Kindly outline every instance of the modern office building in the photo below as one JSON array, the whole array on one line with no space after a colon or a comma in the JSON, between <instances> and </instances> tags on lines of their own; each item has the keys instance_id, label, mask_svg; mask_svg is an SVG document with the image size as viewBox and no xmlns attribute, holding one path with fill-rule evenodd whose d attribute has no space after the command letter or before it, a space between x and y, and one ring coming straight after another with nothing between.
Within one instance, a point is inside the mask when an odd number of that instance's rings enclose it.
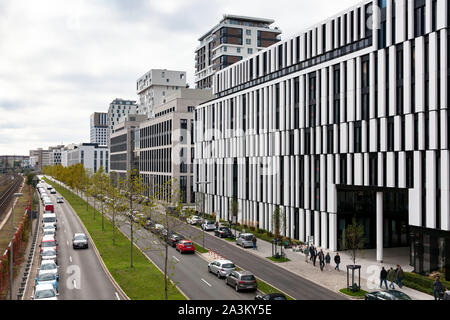
<instances>
[{"instance_id":1,"label":"modern office building","mask_svg":"<svg viewBox=\"0 0 450 320\"><path fill-rule=\"evenodd\" d=\"M162 104L166 103L168 95L171 95L176 91L187 86L186 79L186 72L182 71L177 71L162 69L152 69L137 80L136 85L137 93L139 97L139 101L138 114L146 115L150 118L154 117L154 109Z\"/></svg>"},{"instance_id":2,"label":"modern office building","mask_svg":"<svg viewBox=\"0 0 450 320\"><path fill-rule=\"evenodd\" d=\"M107 142L109 141L112 133L114 133L114 126L122 122L126 118L128 114L137 114L137 108L136 101L120 99L121 98L117 98L111 102L108 110L107 121L107 125L109 129L108 131Z\"/></svg>"},{"instance_id":3,"label":"modern office building","mask_svg":"<svg viewBox=\"0 0 450 320\"><path fill-rule=\"evenodd\" d=\"M140 124L140 131L139 136L140 140L139 153L139 171L145 184L150 187L150 193L157 194L163 184L172 179L180 186L181 201L188 204L195 202L193 191L193 169L192 162L194 155L194 143L193 139L194 121L194 111L196 106L203 102L210 100L214 98L210 90L181 88L170 96L165 103L155 109L155 117Z\"/></svg>"},{"instance_id":4,"label":"modern office building","mask_svg":"<svg viewBox=\"0 0 450 320\"><path fill-rule=\"evenodd\" d=\"M367 248L376 248L377 260L383 261L383 248L409 246L412 267L420 274L435 270L445 271L449 279L450 249L450 113L448 108L450 85L449 22L449 0L373 0L367 0L216 73L212 89L217 98L196 108L195 171L196 180L212 182L206 186L208 212L215 212L226 220L230 198L237 196L239 204L239 221L257 223L260 228L273 231L272 215L276 206L280 206L286 214L286 236L304 241L335 251L347 248L342 234L354 217L364 226Z\"/></svg>"},{"instance_id":5,"label":"modern office building","mask_svg":"<svg viewBox=\"0 0 450 320\"><path fill-rule=\"evenodd\" d=\"M49 147L46 151L42 148L38 148L37 150L30 150L30 157L32 157L32 162L36 171L39 172L41 171L43 167L50 166L61 163L61 151L64 147L63 145L59 145L54 147Z\"/></svg>"},{"instance_id":6,"label":"modern office building","mask_svg":"<svg viewBox=\"0 0 450 320\"><path fill-rule=\"evenodd\" d=\"M67 166L70 166L78 164L82 164L84 168L92 171L92 173L96 173L102 166L106 173L110 172L109 171L109 152L107 146L99 146L98 144L86 143L80 143L82 144L73 145L65 151L67 154Z\"/></svg>"},{"instance_id":7,"label":"modern office building","mask_svg":"<svg viewBox=\"0 0 450 320\"><path fill-rule=\"evenodd\" d=\"M110 170L116 182L120 179L125 179L128 171L138 168L137 160L135 157L135 131L139 129L139 124L148 119L146 115L142 115L128 114L122 122L114 126L114 132L111 136L110 145L110 162L111 168Z\"/></svg>"},{"instance_id":8,"label":"modern office building","mask_svg":"<svg viewBox=\"0 0 450 320\"><path fill-rule=\"evenodd\" d=\"M108 127L108 113L104 113L94 112L90 117L90 143L96 143L102 146L107 145L109 128ZM110 120L112 121L114 117L112 116ZM119 118L123 116L119 115ZM114 110L117 111L119 110Z\"/></svg>"},{"instance_id":9,"label":"modern office building","mask_svg":"<svg viewBox=\"0 0 450 320\"><path fill-rule=\"evenodd\" d=\"M259 18L225 14L218 24L212 28L198 39L199 45L195 51L195 76L196 88L204 89L212 87L212 80L215 73L238 61L263 49L279 41L281 32L277 27L273 28L269 27L275 22L271 19Z\"/></svg>"}]
</instances>

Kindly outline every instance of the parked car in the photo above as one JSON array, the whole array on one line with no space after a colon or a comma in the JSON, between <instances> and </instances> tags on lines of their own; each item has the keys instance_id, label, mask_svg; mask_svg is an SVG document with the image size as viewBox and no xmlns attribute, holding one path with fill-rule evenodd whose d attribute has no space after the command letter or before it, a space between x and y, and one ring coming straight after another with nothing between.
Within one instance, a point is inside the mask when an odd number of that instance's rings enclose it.
<instances>
[{"instance_id":1,"label":"parked car","mask_svg":"<svg viewBox=\"0 0 450 320\"><path fill-rule=\"evenodd\" d=\"M62 196L58 196L56 199L57 203L64 203L64 198Z\"/></svg>"},{"instance_id":2,"label":"parked car","mask_svg":"<svg viewBox=\"0 0 450 320\"><path fill-rule=\"evenodd\" d=\"M216 260L208 264L208 272L210 272L216 274L219 278L228 276L230 273L236 270L236 267L233 262L232 262L228 260Z\"/></svg>"},{"instance_id":3,"label":"parked car","mask_svg":"<svg viewBox=\"0 0 450 320\"><path fill-rule=\"evenodd\" d=\"M216 228L215 222L211 220L206 220L204 221L206 222L202 223L201 228L206 231L214 231Z\"/></svg>"},{"instance_id":4,"label":"parked car","mask_svg":"<svg viewBox=\"0 0 450 320\"><path fill-rule=\"evenodd\" d=\"M195 253L195 247L192 241L188 240L180 240L176 245L176 250L182 253L188 252Z\"/></svg>"},{"instance_id":5,"label":"parked car","mask_svg":"<svg viewBox=\"0 0 450 320\"><path fill-rule=\"evenodd\" d=\"M57 193L55 189L51 189L50 192L52 194L56 194Z\"/></svg>"},{"instance_id":6,"label":"parked car","mask_svg":"<svg viewBox=\"0 0 450 320\"><path fill-rule=\"evenodd\" d=\"M83 248L87 249L88 247L88 241L87 236L83 233L75 233L73 238L72 241L73 245L73 249Z\"/></svg>"},{"instance_id":7,"label":"parked car","mask_svg":"<svg viewBox=\"0 0 450 320\"><path fill-rule=\"evenodd\" d=\"M167 239L167 243L173 247L176 247L176 245L179 241L184 240L184 237L181 235L176 233L172 233Z\"/></svg>"},{"instance_id":8,"label":"parked car","mask_svg":"<svg viewBox=\"0 0 450 320\"><path fill-rule=\"evenodd\" d=\"M31 297L34 300L58 300L57 298L58 294L52 284L41 284L35 286L34 293Z\"/></svg>"},{"instance_id":9,"label":"parked car","mask_svg":"<svg viewBox=\"0 0 450 320\"><path fill-rule=\"evenodd\" d=\"M284 294L278 293L271 293L269 294L261 295L257 295L255 296L255 300L287 300L286 296Z\"/></svg>"},{"instance_id":10,"label":"parked car","mask_svg":"<svg viewBox=\"0 0 450 320\"><path fill-rule=\"evenodd\" d=\"M44 223L43 226L43 230L44 232L49 230L50 231L54 231L52 232L56 233L56 229L54 225L52 224L54 223Z\"/></svg>"},{"instance_id":11,"label":"parked car","mask_svg":"<svg viewBox=\"0 0 450 320\"><path fill-rule=\"evenodd\" d=\"M51 273L43 273L39 272L39 273L35 279L35 284L36 286L42 284L51 284L58 293L58 281L59 277L55 274Z\"/></svg>"},{"instance_id":12,"label":"parked car","mask_svg":"<svg viewBox=\"0 0 450 320\"><path fill-rule=\"evenodd\" d=\"M365 300L412 300L409 296L402 292L397 290L393 290L376 291L367 293L365 296Z\"/></svg>"},{"instance_id":13,"label":"parked car","mask_svg":"<svg viewBox=\"0 0 450 320\"><path fill-rule=\"evenodd\" d=\"M41 241L40 248L40 254L46 248L51 248L57 251L57 242L53 236L44 236Z\"/></svg>"},{"instance_id":14,"label":"parked car","mask_svg":"<svg viewBox=\"0 0 450 320\"><path fill-rule=\"evenodd\" d=\"M53 224L56 230L57 226L57 221L56 214L52 213L44 213L43 216L42 221L45 225L46 223L50 224Z\"/></svg>"},{"instance_id":15,"label":"parked car","mask_svg":"<svg viewBox=\"0 0 450 320\"><path fill-rule=\"evenodd\" d=\"M59 268L55 262L56 261L50 260L42 260L41 263L40 268L38 269L40 274L51 273L56 275L57 276L59 275L58 268Z\"/></svg>"},{"instance_id":16,"label":"parked car","mask_svg":"<svg viewBox=\"0 0 450 320\"><path fill-rule=\"evenodd\" d=\"M154 226L154 225L153 221L149 218L148 218L145 223L144 225L144 229L149 230L151 230L152 226Z\"/></svg>"},{"instance_id":17,"label":"parked car","mask_svg":"<svg viewBox=\"0 0 450 320\"><path fill-rule=\"evenodd\" d=\"M236 244L241 246L245 248L249 247L253 247L253 243L252 240L254 236L254 235L249 233L245 233L239 235L236 240Z\"/></svg>"},{"instance_id":18,"label":"parked car","mask_svg":"<svg viewBox=\"0 0 450 320\"><path fill-rule=\"evenodd\" d=\"M242 270L240 271L233 271L227 276L225 280L226 284L231 286L234 287L237 292L241 290L257 290L257 282L255 277L251 272Z\"/></svg>"},{"instance_id":19,"label":"parked car","mask_svg":"<svg viewBox=\"0 0 450 320\"><path fill-rule=\"evenodd\" d=\"M161 234L162 231L165 230L164 226L160 224L155 224L151 229L152 232L156 234Z\"/></svg>"},{"instance_id":20,"label":"parked car","mask_svg":"<svg viewBox=\"0 0 450 320\"><path fill-rule=\"evenodd\" d=\"M47 248L43 250L40 255L41 257L41 262L45 260L51 260L55 261L56 265L58 263L57 258L57 253L54 249L50 248Z\"/></svg>"},{"instance_id":21,"label":"parked car","mask_svg":"<svg viewBox=\"0 0 450 320\"><path fill-rule=\"evenodd\" d=\"M217 236L221 238L232 238L233 236L232 232L231 231L228 227L224 227L222 226L220 227L214 231L215 236Z\"/></svg>"},{"instance_id":22,"label":"parked car","mask_svg":"<svg viewBox=\"0 0 450 320\"><path fill-rule=\"evenodd\" d=\"M194 215L190 217L186 220L189 224L194 225L200 225L202 223L203 219L201 217Z\"/></svg>"}]
</instances>

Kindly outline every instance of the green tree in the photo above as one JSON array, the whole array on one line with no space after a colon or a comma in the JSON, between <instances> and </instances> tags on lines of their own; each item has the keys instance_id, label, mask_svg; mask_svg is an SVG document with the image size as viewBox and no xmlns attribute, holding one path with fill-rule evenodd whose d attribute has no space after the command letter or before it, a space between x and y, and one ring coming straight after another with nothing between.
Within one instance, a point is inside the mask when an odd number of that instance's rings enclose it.
<instances>
[{"instance_id":1,"label":"green tree","mask_svg":"<svg viewBox=\"0 0 450 320\"><path fill-rule=\"evenodd\" d=\"M280 237L280 233L281 229L285 229L286 222L285 219L286 219L284 211L281 209L279 205L277 205L274 210L273 217L272 215L273 222L273 227L275 239L279 239Z\"/></svg>"},{"instance_id":2,"label":"green tree","mask_svg":"<svg viewBox=\"0 0 450 320\"><path fill-rule=\"evenodd\" d=\"M355 216L354 218L353 216L352 223L353 224L347 225L343 233L343 239L345 239L345 244L344 248L350 251L352 260L354 265L356 264L356 259L359 252L361 250L364 248L365 243L364 226L358 223Z\"/></svg>"}]
</instances>

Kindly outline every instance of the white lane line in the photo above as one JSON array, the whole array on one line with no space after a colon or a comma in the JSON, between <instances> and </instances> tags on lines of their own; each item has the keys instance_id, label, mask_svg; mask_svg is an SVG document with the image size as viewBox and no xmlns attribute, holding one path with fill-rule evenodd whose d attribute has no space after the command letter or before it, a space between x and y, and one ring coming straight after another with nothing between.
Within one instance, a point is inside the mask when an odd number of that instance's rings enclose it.
<instances>
[{"instance_id":1,"label":"white lane line","mask_svg":"<svg viewBox=\"0 0 450 320\"><path fill-rule=\"evenodd\" d=\"M179 259L174 256L173 255L173 259L177 261L177 262L181 261Z\"/></svg>"},{"instance_id":2,"label":"white lane line","mask_svg":"<svg viewBox=\"0 0 450 320\"><path fill-rule=\"evenodd\" d=\"M68 247L69 245L69 241L67 239L66 243Z\"/></svg>"},{"instance_id":3,"label":"white lane line","mask_svg":"<svg viewBox=\"0 0 450 320\"><path fill-rule=\"evenodd\" d=\"M74 278L73 283L75 290L76 288L76 280Z\"/></svg>"},{"instance_id":4,"label":"white lane line","mask_svg":"<svg viewBox=\"0 0 450 320\"><path fill-rule=\"evenodd\" d=\"M154 244L158 244L158 242L154 240L153 242Z\"/></svg>"},{"instance_id":5,"label":"white lane line","mask_svg":"<svg viewBox=\"0 0 450 320\"><path fill-rule=\"evenodd\" d=\"M212 287L211 284L210 285L207 281L202 278L201 280L205 283L210 287Z\"/></svg>"},{"instance_id":6,"label":"white lane line","mask_svg":"<svg viewBox=\"0 0 450 320\"><path fill-rule=\"evenodd\" d=\"M117 300L120 300L120 298L117 292L115 292L115 294L117 298Z\"/></svg>"},{"instance_id":7,"label":"white lane line","mask_svg":"<svg viewBox=\"0 0 450 320\"><path fill-rule=\"evenodd\" d=\"M69 260L71 264L72 262L72 257L70 255Z\"/></svg>"}]
</instances>

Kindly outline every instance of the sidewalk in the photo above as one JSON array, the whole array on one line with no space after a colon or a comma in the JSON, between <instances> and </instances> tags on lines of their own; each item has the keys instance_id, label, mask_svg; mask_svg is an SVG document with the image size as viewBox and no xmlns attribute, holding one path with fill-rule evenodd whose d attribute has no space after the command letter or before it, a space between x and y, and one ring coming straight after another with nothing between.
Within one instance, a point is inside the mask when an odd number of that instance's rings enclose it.
<instances>
[{"instance_id":1,"label":"sidewalk","mask_svg":"<svg viewBox=\"0 0 450 320\"><path fill-rule=\"evenodd\" d=\"M338 252L341 256L340 272L334 269L335 265L334 260L335 252L324 250L324 255L329 251L331 258L330 271L326 270L326 265L323 272L320 270L318 258L314 267L312 261L305 262L305 254L298 252L294 252L293 249L283 249L287 258L292 261L281 263L272 262L279 266L296 274L314 282L317 284L337 292L346 287L347 278L346 273L346 265L353 264L348 253L344 252ZM382 265L387 269L392 266L395 269L397 263L394 262L397 253L394 249L388 257L390 262L381 264L369 258L373 250L366 250L361 253L362 258L357 258L356 264L361 265L361 286L364 291L374 291L379 290L379 275ZM272 253L272 244L259 238L257 241L257 250L250 248L244 249L239 246L236 247L263 258L271 257ZM395 284L396 289L403 292L409 296L414 300L433 300L432 296L404 286L401 289ZM411 267L398 262L405 271L411 271ZM384 260L388 262L388 259Z\"/></svg>"}]
</instances>

